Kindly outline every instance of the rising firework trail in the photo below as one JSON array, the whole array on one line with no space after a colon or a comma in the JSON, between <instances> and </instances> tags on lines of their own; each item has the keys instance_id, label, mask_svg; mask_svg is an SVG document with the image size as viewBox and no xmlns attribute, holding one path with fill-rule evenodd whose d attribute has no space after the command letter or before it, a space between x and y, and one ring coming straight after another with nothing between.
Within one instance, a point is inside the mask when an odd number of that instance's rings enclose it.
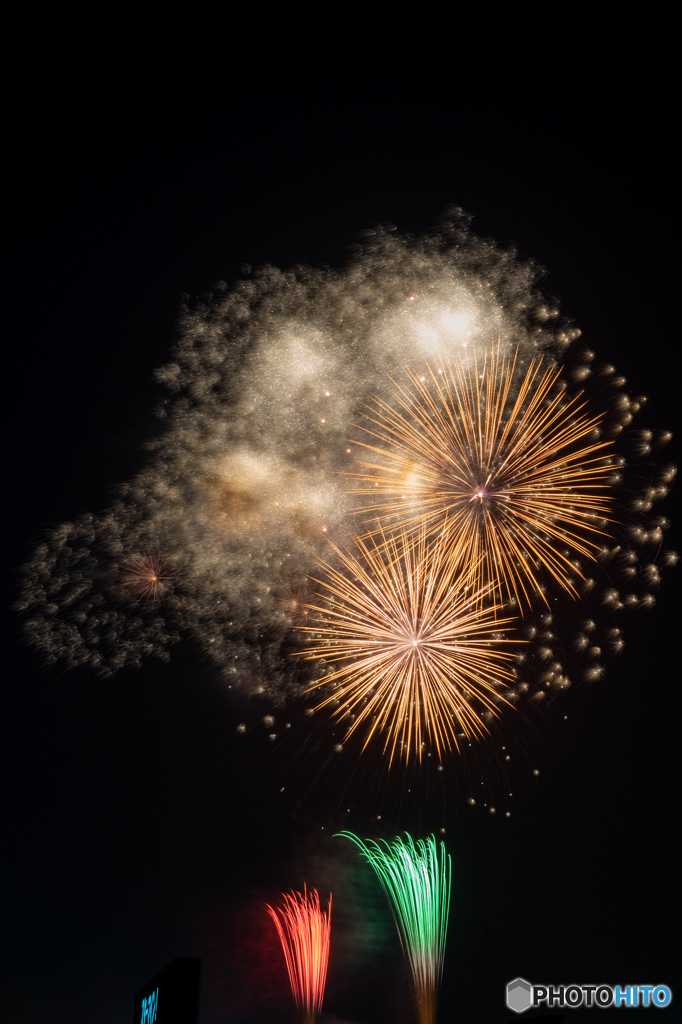
<instances>
[{"instance_id":1,"label":"rising firework trail","mask_svg":"<svg viewBox=\"0 0 682 1024\"><path fill-rule=\"evenodd\" d=\"M283 949L293 996L301 1024L316 1024L321 1014L329 958L331 906L332 898L330 894L326 913L321 910L317 890L312 890L309 894L305 886L303 893L283 894L284 905L280 908L273 908L267 904L267 909L275 924Z\"/></svg>"},{"instance_id":2,"label":"rising firework trail","mask_svg":"<svg viewBox=\"0 0 682 1024\"><path fill-rule=\"evenodd\" d=\"M559 370L533 358L525 371L517 372L517 352L507 356L498 344L484 352L464 353L456 360L444 359L421 375L406 369L407 385L396 385L391 402L376 396L364 419L371 425L361 428L371 440L354 442L376 458L373 462L361 461L362 472L353 474L361 484L350 492L366 497L362 509L372 534L393 529L410 532L425 529L428 537L444 535L452 559L478 565L479 586L494 577L497 598L528 608L532 598L541 593L541 570L578 599L576 555L594 562L606 535L594 522L610 515L610 442L598 441L600 416L588 414L580 394L566 399Z\"/></svg>"},{"instance_id":3,"label":"rising firework trail","mask_svg":"<svg viewBox=\"0 0 682 1024\"><path fill-rule=\"evenodd\" d=\"M310 605L310 625L298 628L310 641L301 656L324 663L326 674L310 686L313 693L322 689L324 695L317 707L333 706L333 714L347 724L346 738L366 726L365 746L375 737L383 737L383 749L391 764L395 758L421 757L427 742L440 755L459 746L457 735L480 738L487 730L482 714L497 717L515 680L512 663L516 649L524 642L506 637L511 619L497 617L500 605L481 605L493 584L477 588L476 567L458 563L442 536L429 548L423 531L415 544L408 544L404 535L356 540L357 555L332 546L341 568L322 562L326 580L316 580L323 588L324 605Z\"/></svg>"},{"instance_id":4,"label":"rising firework trail","mask_svg":"<svg viewBox=\"0 0 682 1024\"><path fill-rule=\"evenodd\" d=\"M451 861L442 842L438 844L433 836L415 843L408 834L404 840L397 838L391 843L370 841L365 842L349 831L338 834L352 841L373 867L389 900L405 956L411 972L418 1024L435 1024L438 993L442 978L451 888Z\"/></svg>"}]
</instances>

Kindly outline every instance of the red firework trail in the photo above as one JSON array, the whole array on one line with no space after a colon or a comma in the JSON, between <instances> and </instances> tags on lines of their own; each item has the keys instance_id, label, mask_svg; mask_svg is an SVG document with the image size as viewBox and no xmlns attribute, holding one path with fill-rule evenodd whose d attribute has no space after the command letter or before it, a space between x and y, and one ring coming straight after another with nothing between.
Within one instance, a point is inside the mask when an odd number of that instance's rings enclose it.
<instances>
[{"instance_id":1,"label":"red firework trail","mask_svg":"<svg viewBox=\"0 0 682 1024\"><path fill-rule=\"evenodd\" d=\"M308 893L304 884L304 893L283 894L284 906L275 910L267 904L267 909L275 924L282 944L291 986L301 1024L316 1024L321 1012L326 980L329 952L331 907L332 897L330 892L326 914L321 910L318 893L315 889Z\"/></svg>"}]
</instances>

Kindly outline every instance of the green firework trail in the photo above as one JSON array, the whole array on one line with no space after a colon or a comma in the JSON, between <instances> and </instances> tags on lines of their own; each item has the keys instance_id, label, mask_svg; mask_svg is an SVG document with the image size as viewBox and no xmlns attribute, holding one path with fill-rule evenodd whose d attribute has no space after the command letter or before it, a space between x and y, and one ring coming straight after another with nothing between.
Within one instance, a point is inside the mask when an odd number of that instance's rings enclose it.
<instances>
[{"instance_id":1,"label":"green firework trail","mask_svg":"<svg viewBox=\"0 0 682 1024\"><path fill-rule=\"evenodd\" d=\"M397 838L392 842L370 840L366 843L349 831L338 834L352 841L373 867L389 899L404 953L410 968L419 1024L435 1024L438 992L442 977L451 888L451 861L443 843L437 843L434 836L415 842L407 833L405 840Z\"/></svg>"}]
</instances>

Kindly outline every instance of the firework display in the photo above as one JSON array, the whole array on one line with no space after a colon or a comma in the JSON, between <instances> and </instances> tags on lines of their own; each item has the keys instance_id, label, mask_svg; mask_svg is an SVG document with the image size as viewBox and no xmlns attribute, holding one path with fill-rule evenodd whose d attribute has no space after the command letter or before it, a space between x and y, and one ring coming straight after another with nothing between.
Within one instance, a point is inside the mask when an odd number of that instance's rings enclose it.
<instances>
[{"instance_id":1,"label":"firework display","mask_svg":"<svg viewBox=\"0 0 682 1024\"><path fill-rule=\"evenodd\" d=\"M442 977L449 911L451 883L451 862L443 843L437 843L433 836L415 842L408 834L404 840L397 838L392 842L365 842L350 832L342 832L342 836L354 843L374 869L389 900L404 953L410 969L416 1008L419 1024L435 1024L438 993Z\"/></svg>"},{"instance_id":2,"label":"firework display","mask_svg":"<svg viewBox=\"0 0 682 1024\"><path fill-rule=\"evenodd\" d=\"M570 685L571 676L594 681L604 673L603 652L619 653L625 642L619 615L653 606L662 569L677 559L663 544L667 520L654 514L676 471L656 463L670 435L638 424L646 399L628 394L613 366L596 364L579 333L536 289L540 268L472 234L467 216L456 210L433 233L413 239L388 228L371 233L344 270L262 268L183 313L173 359L156 373L167 394L158 409L164 427L150 443L147 463L101 514L86 513L49 531L22 570L20 600L25 636L48 665L85 666L105 676L150 657L168 658L171 645L186 637L199 647L234 693L268 702L257 714L271 741L278 738L277 716L296 700L360 741L355 750L376 749L390 765L454 751L484 736L523 697L536 702Z\"/></svg>"},{"instance_id":3,"label":"firework display","mask_svg":"<svg viewBox=\"0 0 682 1024\"><path fill-rule=\"evenodd\" d=\"M540 587L540 569L575 597L579 596L571 577L583 575L570 558L579 555L593 562L606 533L594 524L610 514L611 443L595 440L601 416L587 414L580 394L566 398L560 371L536 359L515 379L517 352L507 356L494 344L489 350L462 353L453 361L447 360L436 370L428 367L428 379L407 369L408 388L397 389L392 403L376 397L376 409L365 416L373 425L364 429L375 443L355 442L380 457L377 464L363 462L364 473L355 474L364 486L352 491L367 498L363 513L383 528L426 529L428 536L446 537L451 559L467 565L478 564L481 581L493 578L500 597L527 608Z\"/></svg>"},{"instance_id":4,"label":"firework display","mask_svg":"<svg viewBox=\"0 0 682 1024\"><path fill-rule=\"evenodd\" d=\"M332 897L330 893L327 912L322 912L317 891L313 890L309 893L304 885L304 891L283 895L284 904L280 909L267 905L267 909L275 924L282 945L292 992L301 1024L316 1024L321 1014L328 965L331 927L331 909Z\"/></svg>"},{"instance_id":5,"label":"firework display","mask_svg":"<svg viewBox=\"0 0 682 1024\"><path fill-rule=\"evenodd\" d=\"M144 557L138 558L131 562L123 574L124 584L132 597L156 603L172 590L171 577L158 554L150 553Z\"/></svg>"},{"instance_id":6,"label":"firework display","mask_svg":"<svg viewBox=\"0 0 682 1024\"><path fill-rule=\"evenodd\" d=\"M404 535L376 543L357 540L358 556L333 548L342 569L325 563L325 607L310 605L312 625L297 627L310 638L303 657L324 661L330 670L313 688L323 687L328 694L317 707L334 706L334 715L350 721L346 735L367 724L366 744L379 732L391 762L395 756L409 757L414 751L419 759L427 739L438 754L458 745L457 734L477 737L486 729L481 712L497 716L515 676L510 667L514 645L524 642L505 637L510 618L498 619L499 604L481 605L494 585L480 586L475 561L472 567L453 558L443 534L429 547L423 530L415 545L408 544Z\"/></svg>"}]
</instances>

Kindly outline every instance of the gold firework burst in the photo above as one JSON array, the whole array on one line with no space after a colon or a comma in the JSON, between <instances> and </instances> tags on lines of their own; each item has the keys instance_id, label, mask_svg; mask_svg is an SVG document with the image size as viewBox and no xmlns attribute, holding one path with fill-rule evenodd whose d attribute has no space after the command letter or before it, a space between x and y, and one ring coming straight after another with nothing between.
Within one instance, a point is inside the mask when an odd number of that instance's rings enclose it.
<instances>
[{"instance_id":1,"label":"gold firework burst","mask_svg":"<svg viewBox=\"0 0 682 1024\"><path fill-rule=\"evenodd\" d=\"M276 609L288 618L292 624L296 626L305 624L309 616L309 602L311 595L309 579L306 577L299 582L286 583L276 588L273 594L273 603Z\"/></svg>"},{"instance_id":2,"label":"gold firework burst","mask_svg":"<svg viewBox=\"0 0 682 1024\"><path fill-rule=\"evenodd\" d=\"M172 591L172 577L161 556L155 553L148 553L131 562L124 571L123 576L124 585L131 596L141 600L156 604Z\"/></svg>"},{"instance_id":3,"label":"gold firework burst","mask_svg":"<svg viewBox=\"0 0 682 1024\"><path fill-rule=\"evenodd\" d=\"M452 558L465 564L478 563L478 586L496 579L496 601L515 600L521 608L528 605L533 594L542 590L539 574L543 570L572 596L579 596L574 581L582 573L578 556L593 560L600 549L598 521L610 516L608 441L597 442L599 415L591 415L580 395L567 398L562 389L559 371L534 358L525 372L516 373L516 354L509 358L497 344L486 352L445 362L421 376L405 369L408 385L395 385L393 405L374 395L365 417L371 425L360 427L372 440L353 442L374 454L374 461L358 461L363 472L348 474L362 483L350 491L367 499L354 513L365 513L370 536L399 529L409 538L424 528L427 537L444 536Z\"/></svg>"},{"instance_id":4,"label":"gold firework burst","mask_svg":"<svg viewBox=\"0 0 682 1024\"><path fill-rule=\"evenodd\" d=\"M314 580L324 588L322 606L311 605L311 625L298 628L308 635L310 645L301 654L329 666L328 674L311 685L313 689L324 687L327 692L317 708L332 706L334 716L348 720L346 740L361 726L368 726L363 749L376 734L384 734L384 753L406 759L414 752L420 760L427 741L439 753L459 747L457 733L476 738L488 732L485 718L496 717L515 676L511 663L518 640L506 638L511 618L498 619L499 605L482 605L493 584L476 589L477 566L463 570L454 560L443 538L428 546L424 529L412 544L402 535L356 539L358 555L332 546L342 568L321 562L326 580Z\"/></svg>"}]
</instances>

